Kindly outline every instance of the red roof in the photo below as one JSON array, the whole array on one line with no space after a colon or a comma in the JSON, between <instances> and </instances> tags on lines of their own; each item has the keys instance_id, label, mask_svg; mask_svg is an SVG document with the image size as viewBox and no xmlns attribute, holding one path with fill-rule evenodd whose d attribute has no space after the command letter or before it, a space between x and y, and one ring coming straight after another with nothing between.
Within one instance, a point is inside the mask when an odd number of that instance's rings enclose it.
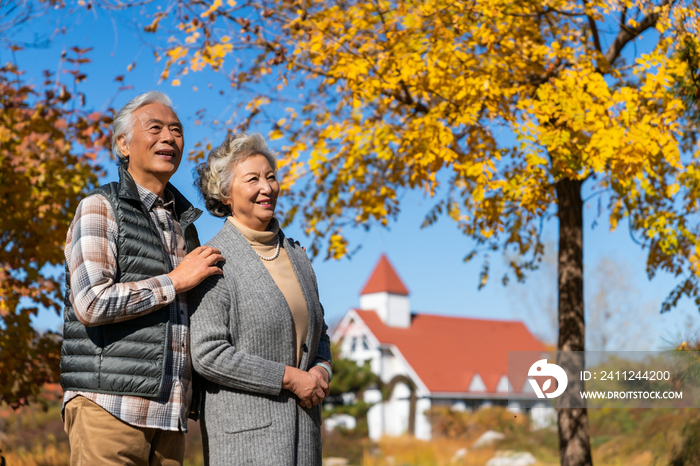
<instances>
[{"instance_id":1,"label":"red roof","mask_svg":"<svg viewBox=\"0 0 700 466\"><path fill-rule=\"evenodd\" d=\"M431 392L466 392L475 374L479 374L487 388L487 392L492 393L496 391L497 384L503 375L508 375L508 351L545 351L544 345L534 337L522 322L491 320L421 314L413 314L410 328L398 328L386 326L374 311L355 310L380 343L396 345L403 356ZM524 376L521 380L509 380L515 390L520 392L525 382Z\"/></svg>"},{"instance_id":2,"label":"red roof","mask_svg":"<svg viewBox=\"0 0 700 466\"><path fill-rule=\"evenodd\" d=\"M409 295L409 291L401 280L385 254L382 254L373 272L359 295L383 292L405 296Z\"/></svg>"}]
</instances>

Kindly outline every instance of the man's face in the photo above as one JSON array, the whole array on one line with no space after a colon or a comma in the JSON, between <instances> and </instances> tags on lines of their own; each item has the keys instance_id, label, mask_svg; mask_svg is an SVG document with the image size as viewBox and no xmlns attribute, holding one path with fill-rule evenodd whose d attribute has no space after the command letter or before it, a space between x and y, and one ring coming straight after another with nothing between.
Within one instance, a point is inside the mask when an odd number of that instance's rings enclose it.
<instances>
[{"instance_id":1,"label":"man's face","mask_svg":"<svg viewBox=\"0 0 700 466\"><path fill-rule=\"evenodd\" d=\"M181 161L184 144L182 126L176 114L168 107L159 103L151 103L136 110L133 114L133 127L131 140L127 144L125 136L121 136L117 141L122 152L129 159L128 170L137 182L147 188L150 180L156 179L165 184L176 171Z\"/></svg>"}]
</instances>

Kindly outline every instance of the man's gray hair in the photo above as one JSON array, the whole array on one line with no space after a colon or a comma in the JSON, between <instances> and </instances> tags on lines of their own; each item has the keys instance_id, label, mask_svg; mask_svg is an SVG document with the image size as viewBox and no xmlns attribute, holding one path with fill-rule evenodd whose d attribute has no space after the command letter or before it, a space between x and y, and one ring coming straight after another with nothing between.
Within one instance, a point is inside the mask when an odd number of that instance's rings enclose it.
<instances>
[{"instance_id":1,"label":"man's gray hair","mask_svg":"<svg viewBox=\"0 0 700 466\"><path fill-rule=\"evenodd\" d=\"M119 110L112 124L112 148L113 152L118 158L119 165L128 165L128 159L121 151L117 142L120 135L124 135L126 144L130 142L133 136L133 128L134 124L133 117L133 113L138 109L146 105L154 103L159 103L164 105L173 110L172 100L162 92L156 91L149 91L139 95L132 99Z\"/></svg>"},{"instance_id":2,"label":"man's gray hair","mask_svg":"<svg viewBox=\"0 0 700 466\"><path fill-rule=\"evenodd\" d=\"M230 200L231 185L235 174L235 168L241 162L252 156L261 155L267 159L276 174L277 168L277 161L270 151L264 137L258 133L238 133L228 136L220 146L211 150L206 161L197 166L197 176L195 180L195 186L199 189L208 211L213 215L219 217L225 217L232 214L230 207L223 202Z\"/></svg>"}]
</instances>

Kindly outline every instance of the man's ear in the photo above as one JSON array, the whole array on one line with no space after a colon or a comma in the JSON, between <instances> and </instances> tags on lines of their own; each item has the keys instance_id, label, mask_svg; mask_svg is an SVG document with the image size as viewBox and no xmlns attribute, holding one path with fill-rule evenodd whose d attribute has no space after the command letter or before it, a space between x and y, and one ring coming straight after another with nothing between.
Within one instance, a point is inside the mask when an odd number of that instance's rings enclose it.
<instances>
[{"instance_id":1,"label":"man's ear","mask_svg":"<svg viewBox=\"0 0 700 466\"><path fill-rule=\"evenodd\" d=\"M117 144L121 152L124 157L128 157L130 155L129 151L129 147L128 144L126 140L126 136L122 134L117 137Z\"/></svg>"}]
</instances>

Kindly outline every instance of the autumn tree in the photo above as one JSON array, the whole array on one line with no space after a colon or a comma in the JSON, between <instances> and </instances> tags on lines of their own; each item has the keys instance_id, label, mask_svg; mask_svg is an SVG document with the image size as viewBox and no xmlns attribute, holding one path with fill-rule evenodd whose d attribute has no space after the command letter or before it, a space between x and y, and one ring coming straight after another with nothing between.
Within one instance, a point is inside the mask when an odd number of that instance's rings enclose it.
<instances>
[{"instance_id":1,"label":"autumn tree","mask_svg":"<svg viewBox=\"0 0 700 466\"><path fill-rule=\"evenodd\" d=\"M42 401L38 397L44 384L58 380L61 337L53 332L38 333L31 325L31 317L37 314L39 307L60 313L63 307L62 278L53 266L62 266L64 262L63 251L67 230L79 201L95 185L101 172L94 162L96 153L108 143L107 127L111 118L98 113L89 113L82 110L83 95L70 92L68 86L49 72L44 73L46 80L42 88L31 87L23 82L23 73L11 63L0 67L0 212L0 345L0 402L5 402L16 408L34 401ZM83 78L79 65L87 60L84 49L74 49L63 58L74 84Z\"/></svg>"},{"instance_id":2,"label":"autumn tree","mask_svg":"<svg viewBox=\"0 0 700 466\"><path fill-rule=\"evenodd\" d=\"M624 220L646 251L649 277L662 270L678 276L680 285L670 293L664 309L672 307L683 295L698 299L699 255L697 214L700 166L692 156L696 149L695 126L690 124L693 77L687 52L698 49L698 4L693 0L548 0L544 1L358 0L184 0L156 11L145 31L172 36L157 54L164 64L162 77L177 85L205 67L222 73L230 80L232 99L242 105L232 119L239 129L271 125L270 138L280 139L285 183L288 188L287 220L300 216L313 240L310 248L315 254L326 244L329 257L339 258L348 252L347 226L385 225L400 212L402 192L420 189L437 200L433 209L426 213L426 226L446 214L478 245L466 258L485 258L480 287L488 281L489 255L499 251L518 254L510 263L512 275L521 281L543 256L542 225L549 219L558 219L558 350L583 352L585 339L583 287L583 191L596 195L600 213L614 230ZM561 461L564 466L592 464L586 409L565 409L558 412ZM646 53L635 54L636 45L651 45Z\"/></svg>"},{"instance_id":3,"label":"autumn tree","mask_svg":"<svg viewBox=\"0 0 700 466\"><path fill-rule=\"evenodd\" d=\"M6 35L11 32L15 32L17 28L31 20L42 16L50 9L64 4L61 0L4 0L0 6L0 41L10 45L12 42Z\"/></svg>"}]
</instances>

